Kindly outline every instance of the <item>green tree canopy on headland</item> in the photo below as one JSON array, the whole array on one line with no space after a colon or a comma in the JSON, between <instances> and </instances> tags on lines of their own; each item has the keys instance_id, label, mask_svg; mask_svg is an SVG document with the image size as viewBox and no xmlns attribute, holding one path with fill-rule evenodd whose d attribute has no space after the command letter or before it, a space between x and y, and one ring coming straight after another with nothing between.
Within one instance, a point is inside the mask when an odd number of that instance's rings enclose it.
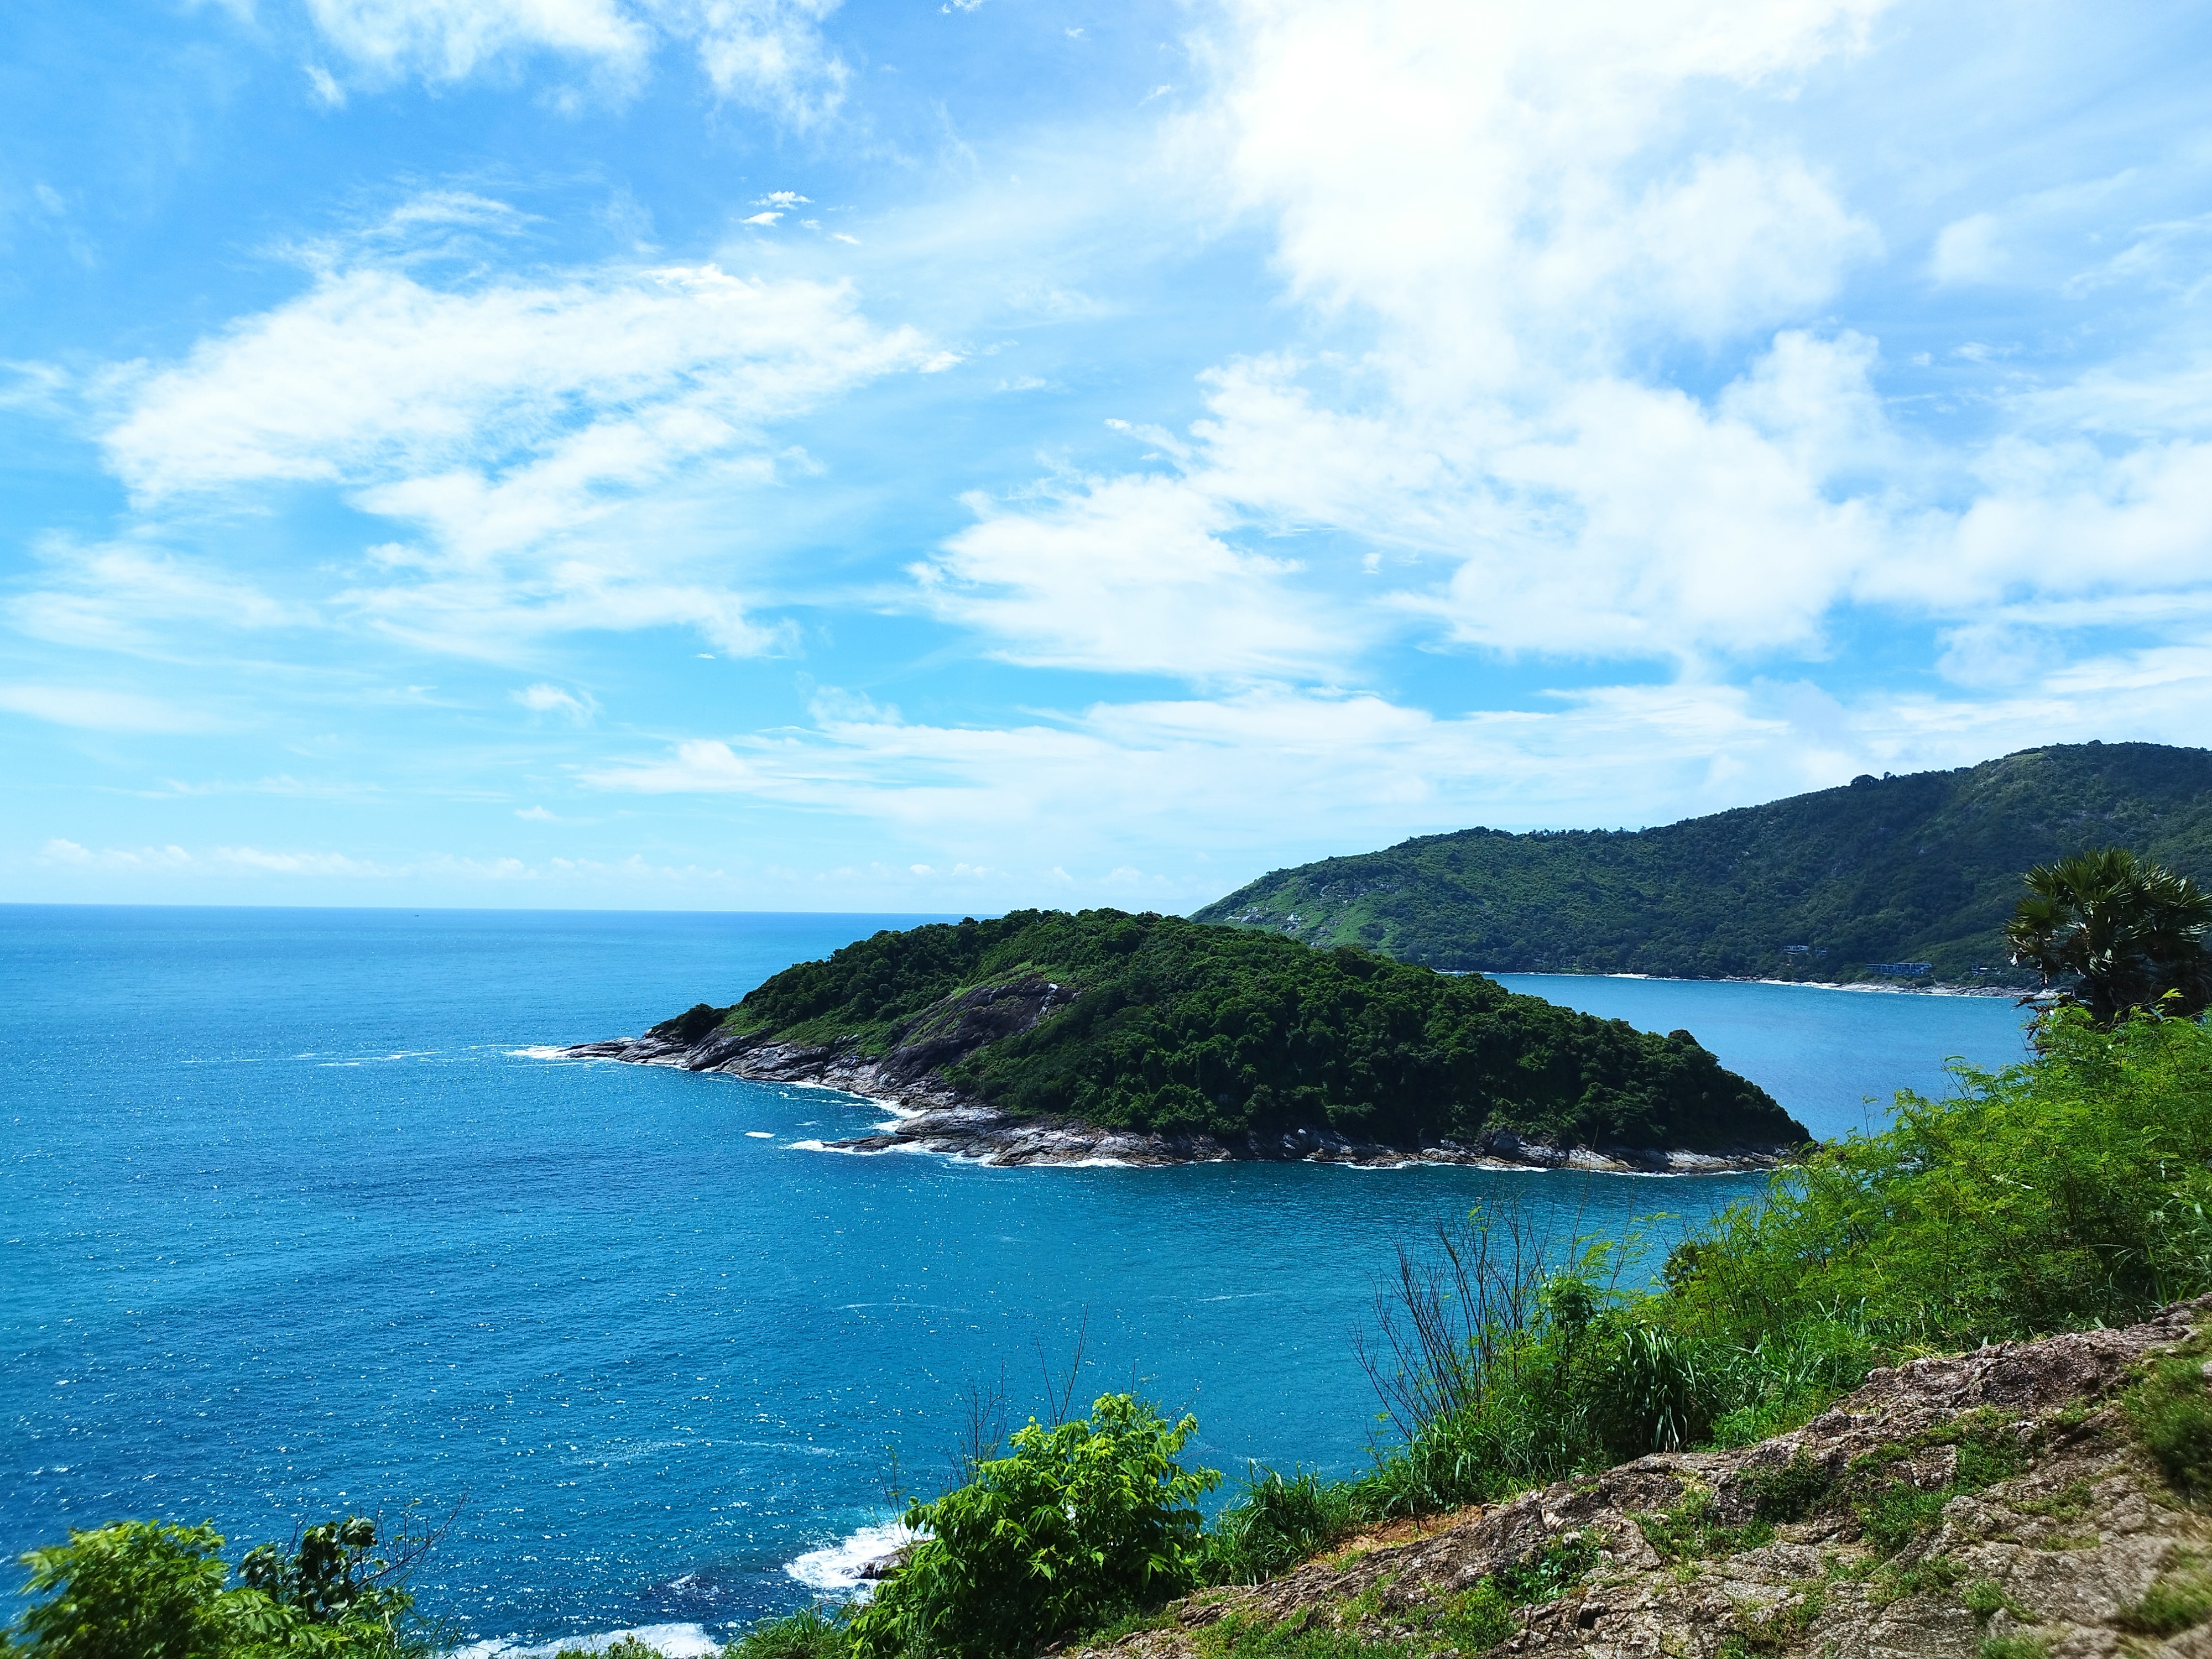
<instances>
[{"instance_id":1,"label":"green tree canopy on headland","mask_svg":"<svg viewBox=\"0 0 2212 1659\"><path fill-rule=\"evenodd\" d=\"M2191 880L2120 848L2108 848L2032 869L2024 878L2029 892L2019 901L2006 933L2014 959L2063 987L2063 1000L2078 1004L2106 1027L2130 1009L2148 1008L2193 1017L2212 1004L2212 957L2204 939L2212 924L2212 899Z\"/></svg>"},{"instance_id":2,"label":"green tree canopy on headland","mask_svg":"<svg viewBox=\"0 0 2212 1659\"><path fill-rule=\"evenodd\" d=\"M1224 1137L1328 1129L1366 1143L1414 1146L1508 1131L1540 1140L1636 1148L1711 1148L1802 1143L1807 1134L1760 1088L1724 1069L1686 1030L1660 1036L1506 991L1486 978L1443 975L1349 947L1318 951L1288 939L1158 915L1034 911L881 933L775 975L726 1012L702 1006L659 1029L691 1042L713 1032L880 1057L913 1076L926 1071L1017 1117L1066 1115L1101 1127Z\"/></svg>"}]
</instances>

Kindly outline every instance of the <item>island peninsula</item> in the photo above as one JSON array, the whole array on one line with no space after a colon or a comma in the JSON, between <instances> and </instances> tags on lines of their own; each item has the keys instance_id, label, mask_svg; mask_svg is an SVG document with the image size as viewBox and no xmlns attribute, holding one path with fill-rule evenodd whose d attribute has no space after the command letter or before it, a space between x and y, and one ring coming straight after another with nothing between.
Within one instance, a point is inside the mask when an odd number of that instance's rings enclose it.
<instances>
[{"instance_id":1,"label":"island peninsula","mask_svg":"<svg viewBox=\"0 0 2212 1659\"><path fill-rule=\"evenodd\" d=\"M567 1054L841 1088L889 1104L896 1121L830 1146L858 1153L912 1147L1001 1164L1162 1164L1228 1159L1306 1160L1380 1164L1419 1162L1695 1173L1774 1167L1808 1144L1808 1133L1755 1084L1727 1071L1685 1030L1660 1036L1508 991L1480 975L1444 974L1348 946L1317 951L1291 939L1165 916L1104 910L1036 911L879 933L774 975L731 1007L702 1003L634 1038L579 1045Z\"/></svg>"}]
</instances>

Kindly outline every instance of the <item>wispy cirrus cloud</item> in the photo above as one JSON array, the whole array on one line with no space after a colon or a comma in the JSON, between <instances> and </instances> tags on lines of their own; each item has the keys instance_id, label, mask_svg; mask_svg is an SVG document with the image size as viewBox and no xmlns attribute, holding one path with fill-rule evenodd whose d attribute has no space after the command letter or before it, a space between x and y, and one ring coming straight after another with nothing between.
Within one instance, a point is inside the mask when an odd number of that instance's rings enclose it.
<instances>
[{"instance_id":1,"label":"wispy cirrus cloud","mask_svg":"<svg viewBox=\"0 0 2212 1659\"><path fill-rule=\"evenodd\" d=\"M0 708L56 725L102 732L158 734L202 732L222 729L228 722L210 714L159 697L100 687L30 684L0 684Z\"/></svg>"}]
</instances>

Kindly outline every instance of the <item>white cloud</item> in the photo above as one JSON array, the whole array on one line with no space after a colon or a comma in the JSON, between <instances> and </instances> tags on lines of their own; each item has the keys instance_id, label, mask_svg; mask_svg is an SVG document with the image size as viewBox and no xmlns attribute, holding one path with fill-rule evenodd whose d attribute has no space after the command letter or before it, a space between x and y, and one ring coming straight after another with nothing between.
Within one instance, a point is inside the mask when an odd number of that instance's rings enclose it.
<instances>
[{"instance_id":1,"label":"white cloud","mask_svg":"<svg viewBox=\"0 0 2212 1659\"><path fill-rule=\"evenodd\" d=\"M820 32L839 0L307 0L309 13L326 40L363 82L374 85L408 76L447 84L501 70L540 53L586 68L620 92L635 85L661 40L687 45L720 95L768 111L797 129L812 126L834 114L842 101L851 70ZM325 102L343 102L343 88L326 70L310 67L309 75Z\"/></svg>"},{"instance_id":2,"label":"white cloud","mask_svg":"<svg viewBox=\"0 0 2212 1659\"><path fill-rule=\"evenodd\" d=\"M1885 0L1620 8L1591 0L1550 7L1305 0L1236 7L1209 46L1217 74L1210 104L1176 126L1193 191L1224 173L1236 203L1271 223L1279 271L1313 326L1365 343L1359 350L1236 360L1206 374L1206 415L1181 435L1128 421L1156 467L1005 498L921 569L926 602L1016 662L1193 676L1348 669L1375 642L1411 628L1496 653L1671 660L1692 675L1735 661L1824 658L1832 618L1850 605L1895 606L1955 624L2011 596L2186 591L2212 562L2212 473L2198 447L2212 422L2212 362L2199 354L2004 396L1990 435L1944 444L1904 423L1881 395L1880 343L1824 319L1849 272L1884 251L1873 223L1771 118L1803 78L1851 63ZM1985 279L2006 233L1990 214L1959 219L1938 238L1932 270L1943 282ZM2196 218L2142 224L2097 270L2170 280ZM2024 199L2006 210L2047 240L2121 187L2108 178ZM1735 368L1717 391L1685 390L1675 363L1686 343ZM2084 442L2087 425L2135 443Z\"/></svg>"},{"instance_id":3,"label":"white cloud","mask_svg":"<svg viewBox=\"0 0 2212 1659\"><path fill-rule=\"evenodd\" d=\"M632 72L641 65L651 47L651 31L618 0L307 0L309 14L329 42L367 75L382 79L416 74L432 82L460 81L507 58L532 52L549 52Z\"/></svg>"},{"instance_id":4,"label":"white cloud","mask_svg":"<svg viewBox=\"0 0 2212 1659\"><path fill-rule=\"evenodd\" d=\"M96 688L18 684L0 685L0 708L55 724L98 731L165 734L216 730L222 723L200 712L158 697Z\"/></svg>"},{"instance_id":5,"label":"white cloud","mask_svg":"<svg viewBox=\"0 0 2212 1659\"><path fill-rule=\"evenodd\" d=\"M306 294L198 344L185 362L130 387L127 409L103 438L111 462L134 493L145 499L240 483L305 480L354 486L449 476L455 466L507 474L537 466L573 489L648 476L667 457L687 459L729 447L757 432L760 423L796 411L872 375L919 365L922 342L910 330L878 331L858 314L852 292L842 285L740 279L709 265L586 271L549 283L505 283L469 289L429 288L400 269L374 265L325 271Z\"/></svg>"},{"instance_id":6,"label":"white cloud","mask_svg":"<svg viewBox=\"0 0 2212 1659\"><path fill-rule=\"evenodd\" d=\"M317 101L328 109L342 109L347 102L347 94L333 76L320 64L310 63L303 66L313 94Z\"/></svg>"},{"instance_id":7,"label":"white cloud","mask_svg":"<svg viewBox=\"0 0 2212 1659\"><path fill-rule=\"evenodd\" d=\"M821 24L836 9L840 0L653 0L656 15L665 26L694 40L701 64L720 94L778 113L789 125L804 130L834 116L843 100L852 71L821 33Z\"/></svg>"},{"instance_id":8,"label":"white cloud","mask_svg":"<svg viewBox=\"0 0 2212 1659\"><path fill-rule=\"evenodd\" d=\"M587 694L580 696L550 684L538 683L522 688L511 694L514 701L533 713L562 714L578 724L587 723L597 712L598 703Z\"/></svg>"},{"instance_id":9,"label":"white cloud","mask_svg":"<svg viewBox=\"0 0 2212 1659\"><path fill-rule=\"evenodd\" d=\"M307 293L200 343L181 363L112 383L118 410L103 436L109 461L149 514L211 498L244 502L274 485L335 487L358 509L413 527L416 536L374 549L337 605L416 642L500 657L529 637L574 629L690 626L731 653L774 649L783 635L750 622L742 597L684 566L705 553L691 525L675 535L677 518L727 526L730 500L814 465L771 439L772 427L883 374L936 369L944 357L912 330L877 328L844 284L735 278L713 265L594 268L546 279L436 288L396 264L364 258L322 269ZM421 223L497 222L499 204L445 197L425 205ZM68 623L69 599L55 590L18 603L57 615ZM727 528L711 539L722 581L729 572Z\"/></svg>"},{"instance_id":10,"label":"white cloud","mask_svg":"<svg viewBox=\"0 0 2212 1659\"><path fill-rule=\"evenodd\" d=\"M160 547L125 540L89 546L51 538L36 548L44 569L34 585L0 605L0 611L18 631L62 645L158 655L185 651L233 631L314 628L321 620L313 607L276 598L252 583L202 560L179 556Z\"/></svg>"},{"instance_id":11,"label":"white cloud","mask_svg":"<svg viewBox=\"0 0 2212 1659\"><path fill-rule=\"evenodd\" d=\"M927 598L938 610L993 636L999 654L1030 665L1148 672L1193 678L1282 671L1334 661L1347 651L1345 627L1285 584L1293 564L1231 546L1220 536L1233 522L1218 503L1175 481L1129 476L1058 489L1048 506L1010 512L981 496L969 499L980 522L948 539L939 557L917 570Z\"/></svg>"},{"instance_id":12,"label":"white cloud","mask_svg":"<svg viewBox=\"0 0 2212 1659\"><path fill-rule=\"evenodd\" d=\"M42 848L42 856L46 861L79 868L92 867L139 871L169 872L192 866L192 855L180 846L148 847L134 850L107 848L95 850L65 838L50 838Z\"/></svg>"},{"instance_id":13,"label":"white cloud","mask_svg":"<svg viewBox=\"0 0 2212 1659\"><path fill-rule=\"evenodd\" d=\"M1601 686L1538 699L1538 707L1445 716L1376 696L1262 685L1223 696L1105 705L1000 729L909 723L860 711L821 715L813 729L683 741L662 754L585 770L580 781L611 793L732 797L881 827L878 832L947 849L921 860L939 874L952 860L1034 873L1005 887L1009 903L1050 897L1044 870L1135 861L1177 870L1172 903L1203 903L1234 883L1203 863L1206 853L1251 867L1478 823L1498 827L1656 823L1844 782L1856 773L1965 765L2021 747L2098 738L2193 743L2212 716L2212 630L2201 641L2014 677L1965 696L1881 688L1843 701L1804 681Z\"/></svg>"}]
</instances>

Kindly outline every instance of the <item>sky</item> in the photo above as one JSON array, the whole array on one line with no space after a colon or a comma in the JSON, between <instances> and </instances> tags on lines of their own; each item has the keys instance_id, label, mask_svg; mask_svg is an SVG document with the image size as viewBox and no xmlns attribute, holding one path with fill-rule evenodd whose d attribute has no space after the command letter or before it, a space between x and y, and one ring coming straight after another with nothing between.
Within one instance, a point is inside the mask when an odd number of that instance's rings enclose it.
<instances>
[{"instance_id":1,"label":"sky","mask_svg":"<svg viewBox=\"0 0 2212 1659\"><path fill-rule=\"evenodd\" d=\"M0 28L0 901L992 912L1030 904L1187 911L1273 868L1462 827L1630 827L2061 741L2206 742L2212 714L2212 11L2200 5L1820 0L10 0Z\"/></svg>"}]
</instances>

